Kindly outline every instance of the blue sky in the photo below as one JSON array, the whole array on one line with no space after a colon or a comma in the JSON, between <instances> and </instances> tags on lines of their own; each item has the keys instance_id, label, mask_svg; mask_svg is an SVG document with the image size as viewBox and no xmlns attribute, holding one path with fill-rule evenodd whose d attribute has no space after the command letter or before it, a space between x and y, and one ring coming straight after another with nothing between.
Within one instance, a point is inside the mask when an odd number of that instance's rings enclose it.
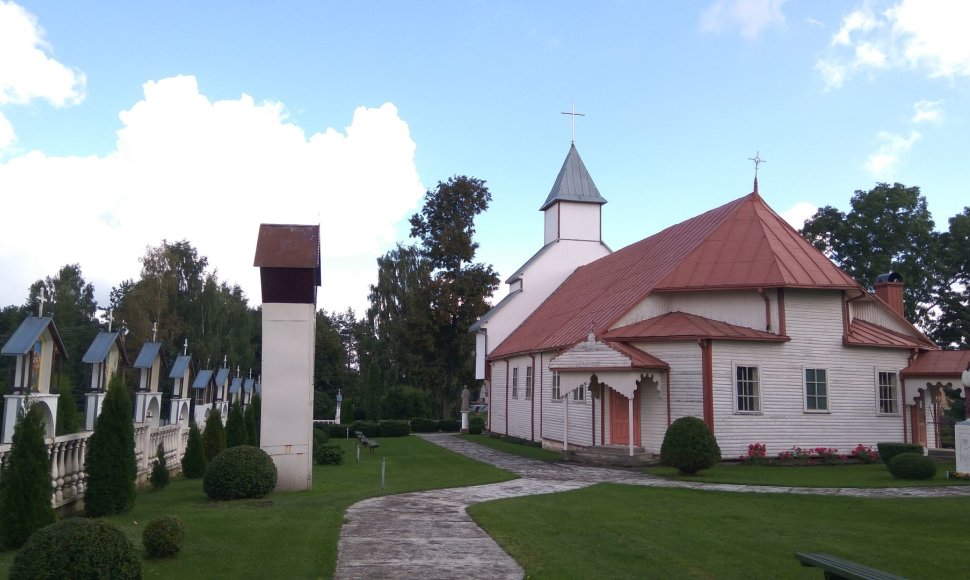
<instances>
[{"instance_id":1,"label":"blue sky","mask_svg":"<svg viewBox=\"0 0 970 580\"><path fill-rule=\"evenodd\" d=\"M970 5L958 0L821 1L736 0L672 3L623 1L579 2L12 2L0 0L0 184L8 223L0 237L0 304L22 303L28 284L67 263L79 262L101 301L124 278L137 277L145 245L188 238L227 281L241 283L253 301L259 302L257 275L251 264L259 222L317 223L323 227L321 308L363 310L378 255L408 238L407 217L419 210L424 190L456 173L485 178L493 194L491 209L478 220L479 257L507 277L542 244L541 206L570 146L569 118L560 114L576 102L576 145L607 203L603 215L604 239L614 250L751 191L754 153L766 159L759 176L761 195L779 212L796 220L826 203L847 210L852 192L886 181L920 186L939 227L968 204L966 157L970 147L970 43L965 40Z\"/></svg>"}]
</instances>

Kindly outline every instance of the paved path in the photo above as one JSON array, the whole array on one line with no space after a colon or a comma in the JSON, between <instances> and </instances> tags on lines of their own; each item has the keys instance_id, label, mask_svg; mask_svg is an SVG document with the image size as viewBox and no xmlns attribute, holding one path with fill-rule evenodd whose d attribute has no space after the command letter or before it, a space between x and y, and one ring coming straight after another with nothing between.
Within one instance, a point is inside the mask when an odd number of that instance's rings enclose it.
<instances>
[{"instance_id":1,"label":"paved path","mask_svg":"<svg viewBox=\"0 0 970 580\"><path fill-rule=\"evenodd\" d=\"M635 471L546 462L524 458L491 449L448 434L424 434L419 436L437 445L519 475L520 479L501 483L376 497L359 502L348 509L340 535L335 576L336 580L406 578L487 580L521 579L525 573L510 556L467 515L466 508L471 504L498 499L568 491L604 482L646 486L732 492L831 495L850 497L945 497L970 496L970 486L919 488L856 489L844 488L810 488L697 483L667 480Z\"/></svg>"}]
</instances>

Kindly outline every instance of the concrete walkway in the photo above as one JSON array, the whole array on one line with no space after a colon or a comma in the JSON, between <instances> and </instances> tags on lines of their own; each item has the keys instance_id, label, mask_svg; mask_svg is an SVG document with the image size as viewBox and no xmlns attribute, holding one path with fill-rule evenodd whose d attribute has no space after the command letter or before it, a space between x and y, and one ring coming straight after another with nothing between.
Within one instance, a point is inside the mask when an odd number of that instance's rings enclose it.
<instances>
[{"instance_id":1,"label":"concrete walkway","mask_svg":"<svg viewBox=\"0 0 970 580\"><path fill-rule=\"evenodd\" d=\"M519 479L501 483L377 497L359 502L348 509L340 535L335 579L339 580L360 579L409 578L445 579L460 578L470 580L521 579L525 573L510 556L467 515L466 508L471 504L498 499L568 491L604 482L657 487L736 492L895 498L906 497L949 497L970 496L970 486L868 489L753 486L672 481L629 470L609 469L566 463L551 463L519 457L466 441L450 434L421 434L425 440L450 450L519 475Z\"/></svg>"}]
</instances>

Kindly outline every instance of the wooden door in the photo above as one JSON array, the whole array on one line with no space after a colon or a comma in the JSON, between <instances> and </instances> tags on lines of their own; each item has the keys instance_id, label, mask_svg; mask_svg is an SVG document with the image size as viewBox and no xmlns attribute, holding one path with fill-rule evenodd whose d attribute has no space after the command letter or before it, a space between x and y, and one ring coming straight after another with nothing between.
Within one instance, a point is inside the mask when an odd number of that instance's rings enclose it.
<instances>
[{"instance_id":1,"label":"wooden door","mask_svg":"<svg viewBox=\"0 0 970 580\"><path fill-rule=\"evenodd\" d=\"M925 403L925 391L916 402L915 404L911 406L912 442L919 445L926 445L926 424L925 411L923 407Z\"/></svg>"},{"instance_id":2,"label":"wooden door","mask_svg":"<svg viewBox=\"0 0 970 580\"><path fill-rule=\"evenodd\" d=\"M618 445L629 445L629 407L628 398L610 388L610 424L611 444ZM634 398L633 410L634 426L634 445L641 446L640 421L640 401L639 390L636 390Z\"/></svg>"}]
</instances>

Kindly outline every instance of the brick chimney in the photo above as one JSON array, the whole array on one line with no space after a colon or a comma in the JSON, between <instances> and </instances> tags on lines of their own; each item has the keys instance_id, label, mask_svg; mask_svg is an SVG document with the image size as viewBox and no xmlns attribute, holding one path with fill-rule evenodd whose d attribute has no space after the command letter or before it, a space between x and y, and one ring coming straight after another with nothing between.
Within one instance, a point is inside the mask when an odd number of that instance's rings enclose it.
<instances>
[{"instance_id":1,"label":"brick chimney","mask_svg":"<svg viewBox=\"0 0 970 580\"><path fill-rule=\"evenodd\" d=\"M905 317L903 302L903 296L904 284L900 275L895 272L877 275L874 286L876 295L890 307L895 312L901 316Z\"/></svg>"}]
</instances>

